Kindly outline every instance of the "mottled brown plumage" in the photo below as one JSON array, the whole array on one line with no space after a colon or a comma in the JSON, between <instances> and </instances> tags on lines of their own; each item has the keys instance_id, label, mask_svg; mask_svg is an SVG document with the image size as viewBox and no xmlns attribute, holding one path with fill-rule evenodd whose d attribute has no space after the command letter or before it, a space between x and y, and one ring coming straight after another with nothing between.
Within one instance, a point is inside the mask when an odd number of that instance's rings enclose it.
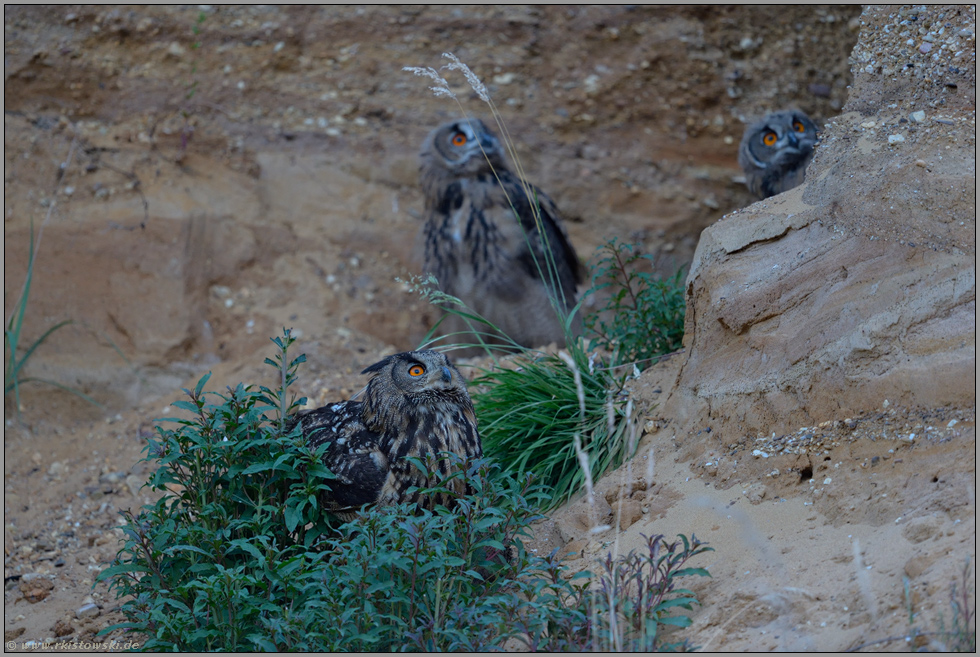
<instances>
[{"instance_id":1,"label":"mottled brown plumage","mask_svg":"<svg viewBox=\"0 0 980 657\"><path fill-rule=\"evenodd\" d=\"M813 157L814 146L817 142L817 128L810 118L800 110L788 110L772 113L746 129L739 148L738 161L746 175L746 184L753 193L761 199L767 198L801 185L804 181L806 169Z\"/></svg>"},{"instance_id":2,"label":"mottled brown plumage","mask_svg":"<svg viewBox=\"0 0 980 657\"><path fill-rule=\"evenodd\" d=\"M412 486L427 487L434 485L450 474L451 465L446 458L440 459L432 481L427 480L406 458L417 457L423 460L440 452L451 452L464 458L479 458L482 452L475 413L462 376L445 355L434 351L424 350L391 355L361 372L372 375L362 401L347 400L295 415L289 426L300 424L310 446L317 447L330 441L322 461L337 478L328 481L332 491L321 496L321 504L328 510L346 520L351 520L365 503L385 505L411 501L430 506L435 503L447 504L447 499L421 499L407 490ZM452 481L456 494L464 494L463 485L458 477Z\"/></svg>"},{"instance_id":3,"label":"mottled brown plumage","mask_svg":"<svg viewBox=\"0 0 980 657\"><path fill-rule=\"evenodd\" d=\"M554 341L564 344L564 333L551 302L567 313L575 304L576 285L581 282L581 264L569 240L560 213L552 200L536 186L524 183L506 168L502 146L481 120L458 120L443 125L429 133L420 154L420 178L426 202L426 222L422 230L425 271L434 274L442 291L457 297L524 347L537 347Z\"/></svg>"}]
</instances>

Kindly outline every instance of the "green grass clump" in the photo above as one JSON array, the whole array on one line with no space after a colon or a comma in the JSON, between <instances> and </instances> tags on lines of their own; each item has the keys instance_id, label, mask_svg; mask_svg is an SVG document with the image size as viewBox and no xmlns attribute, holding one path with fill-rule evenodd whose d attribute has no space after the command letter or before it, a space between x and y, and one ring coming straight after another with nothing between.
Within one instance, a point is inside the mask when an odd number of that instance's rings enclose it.
<instances>
[{"instance_id":1,"label":"green grass clump","mask_svg":"<svg viewBox=\"0 0 980 657\"><path fill-rule=\"evenodd\" d=\"M594 335L590 346L603 348L613 353L612 361L615 365L634 363L642 370L652 363L656 357L678 350L682 345L686 304L682 269L667 280L641 269L646 260L652 268L653 260L650 255L638 253L635 245L619 243L614 239L601 246L599 258L593 269L592 286L586 295L609 294L604 307L586 317L583 324Z\"/></svg>"},{"instance_id":2,"label":"green grass clump","mask_svg":"<svg viewBox=\"0 0 980 657\"><path fill-rule=\"evenodd\" d=\"M125 628L142 637L142 651L201 651L224 650L277 651L499 650L518 642L537 650L624 648L647 649L664 645L657 628L690 624L686 616L670 615L696 603L689 590L678 588L677 578L708 573L684 566L687 560L709 549L696 540L671 543L654 536L647 554L605 561L592 588L588 571L572 578L555 554L541 558L525 551L521 538L539 517L532 479L496 475L490 460L465 464L464 476L475 494L457 498L454 506L422 511L413 505L375 507L345 525L320 511L316 498L333 478L320 461L324 447L311 451L297 430L286 431L284 418L302 402L286 398L303 356L291 360L287 353L292 341L288 331L275 341L279 383L275 389L239 385L223 394L203 392L207 376L176 405L191 417L171 419L176 428L159 428L149 444L147 460L156 466L148 485L164 496L134 513L124 512L126 542L111 566L99 574L121 598L126 621L102 632Z\"/></svg>"},{"instance_id":3,"label":"green grass clump","mask_svg":"<svg viewBox=\"0 0 980 657\"><path fill-rule=\"evenodd\" d=\"M485 452L498 460L512 473L531 473L550 493L549 506L559 506L581 489L587 479L582 458L576 448L577 440L588 464L588 478L593 482L631 456L636 447L631 415L632 405L621 392L625 377L619 380L583 348L581 342L573 342L565 355L531 354L515 359L516 369L499 368L486 371L472 382L474 390L471 394L476 409Z\"/></svg>"},{"instance_id":4,"label":"green grass clump","mask_svg":"<svg viewBox=\"0 0 980 657\"><path fill-rule=\"evenodd\" d=\"M500 460L511 473L531 472L553 492L549 503L555 507L571 498L587 480L594 481L632 456L636 448L631 406L623 390L626 381L658 356L680 349L684 328L685 297L681 272L666 280L639 270L637 264L650 256L638 254L633 245L622 245L613 240L605 244L592 276L593 286L585 295L608 294L605 306L585 319L585 326L593 334L587 351L580 340L567 333L567 355L561 356L531 353L516 360L517 369L489 369L473 381L476 391L473 396L486 453ZM607 358L600 357L598 350L605 351ZM581 451L575 447L579 439Z\"/></svg>"}]
</instances>

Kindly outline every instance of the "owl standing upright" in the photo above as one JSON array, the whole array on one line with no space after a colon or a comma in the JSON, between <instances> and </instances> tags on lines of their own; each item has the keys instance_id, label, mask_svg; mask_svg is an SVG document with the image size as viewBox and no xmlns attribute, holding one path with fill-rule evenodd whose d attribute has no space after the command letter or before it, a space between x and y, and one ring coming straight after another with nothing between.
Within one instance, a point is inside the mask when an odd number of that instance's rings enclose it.
<instances>
[{"instance_id":1,"label":"owl standing upright","mask_svg":"<svg viewBox=\"0 0 980 657\"><path fill-rule=\"evenodd\" d=\"M564 344L565 334L553 303L566 315L575 306L576 285L582 281L580 262L570 242L557 207L547 194L508 171L500 142L481 120L456 120L440 126L429 134L420 152L420 180L425 196L426 220L421 237L424 243L424 270L435 275L442 291L457 297L523 347L534 347L556 342ZM462 330L465 325L457 318L449 317L449 329Z\"/></svg>"},{"instance_id":2,"label":"owl standing upright","mask_svg":"<svg viewBox=\"0 0 980 657\"><path fill-rule=\"evenodd\" d=\"M812 159L814 146L817 142L817 128L806 114L796 109L772 113L746 129L739 148L738 160L746 175L746 184L755 195L762 199L784 192L803 183L806 168Z\"/></svg>"},{"instance_id":3,"label":"owl standing upright","mask_svg":"<svg viewBox=\"0 0 980 657\"><path fill-rule=\"evenodd\" d=\"M422 350L391 355L361 372L372 375L361 402L350 400L331 404L293 416L287 425L290 429L299 424L310 447L316 448L329 441L322 461L337 478L329 480L330 491L321 495L320 502L324 508L345 520L352 520L364 504L390 505L405 502L417 502L431 508L434 503L447 504L449 499L421 499L417 493L409 494L409 487L431 487L443 481L455 468L446 457L438 458L431 480L406 459L414 456L424 461L443 452L452 452L464 460L482 457L482 448L474 409L462 376L445 355L434 351ZM447 484L457 495L467 493L460 478L456 477Z\"/></svg>"}]
</instances>

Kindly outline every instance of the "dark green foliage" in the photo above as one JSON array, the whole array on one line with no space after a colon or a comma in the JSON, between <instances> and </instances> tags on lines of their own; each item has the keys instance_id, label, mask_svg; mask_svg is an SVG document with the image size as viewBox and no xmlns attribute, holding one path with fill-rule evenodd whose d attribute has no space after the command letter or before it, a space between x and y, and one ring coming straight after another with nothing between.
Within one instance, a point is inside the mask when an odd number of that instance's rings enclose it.
<instances>
[{"instance_id":1,"label":"dark green foliage","mask_svg":"<svg viewBox=\"0 0 980 657\"><path fill-rule=\"evenodd\" d=\"M631 429L630 406L620 392L624 383L582 348L581 342L572 342L566 352L574 367L558 356L546 354L530 355L515 361L519 368L489 370L473 381L473 399L477 414L485 453L506 465L510 473L530 472L550 493L549 506L558 506L579 491L585 481L585 472L575 449L576 436L588 457L590 474L593 481L631 456L636 446Z\"/></svg>"},{"instance_id":2,"label":"dark green foliage","mask_svg":"<svg viewBox=\"0 0 980 657\"><path fill-rule=\"evenodd\" d=\"M682 344L686 303L682 270L667 280L641 270L645 260L652 269L653 260L650 255L638 253L632 244L619 244L614 238L601 247L599 260L594 268L593 284L587 294L592 295L605 291L610 295L603 308L585 318L585 327L595 335L590 346L604 348L614 354L612 361L615 365L635 363L641 370L651 364L656 357L680 349Z\"/></svg>"},{"instance_id":3,"label":"dark green foliage","mask_svg":"<svg viewBox=\"0 0 980 657\"><path fill-rule=\"evenodd\" d=\"M587 590L587 572L571 580L556 557L540 558L525 552L521 539L537 515L539 493L529 481L492 473L495 467L486 459L467 464L463 475L476 493L456 500L452 509L419 510L411 505L375 508L344 525L320 512L315 499L332 477L296 432L286 432L283 418L298 405L286 396L303 356L289 361L287 352L292 340L288 332L275 342L279 353L270 362L281 374L276 390L238 386L222 395L203 392L207 376L176 405L192 414L190 419L175 418L176 429L158 428L146 459L157 466L148 486L165 494L159 501L125 517L126 542L111 566L100 574L123 600L121 608L128 621L104 631L125 627L144 638L142 650L373 651L402 650L499 650L511 638L537 649L593 649L607 645L611 635L623 646L654 646L658 624L684 625L683 617L668 616L671 607L691 608L691 593L674 587L675 578L705 572L682 567L685 561L706 549L699 542L667 545L660 536L650 540L653 559L628 557L605 564L600 585L626 597L638 581L650 602L618 602L610 614L606 596Z\"/></svg>"},{"instance_id":4,"label":"dark green foliage","mask_svg":"<svg viewBox=\"0 0 980 657\"><path fill-rule=\"evenodd\" d=\"M534 566L535 578L522 581L523 610L511 618L517 639L532 651L590 651L643 652L659 650L684 651L695 649L685 641L668 644L664 642L661 626L688 627L692 622L687 615L670 615L680 609L690 610L698 602L691 591L678 587L677 578L691 576L710 576L706 569L686 567L688 559L712 549L696 539L679 536L679 540L669 544L663 535L647 537L646 553L632 553L615 558L609 556L601 562L598 574L583 572L566 581L567 574L553 557L538 560ZM590 577L598 581L591 588L587 582Z\"/></svg>"},{"instance_id":5,"label":"dark green foliage","mask_svg":"<svg viewBox=\"0 0 980 657\"><path fill-rule=\"evenodd\" d=\"M661 536L647 537L647 551L644 555L633 552L616 560L608 556L602 563L600 575L601 593L598 597L601 614L616 619L615 630L611 621L607 626L610 644L616 651L641 652L662 649L677 650L687 648L686 644L663 644L658 634L658 625L689 627L692 619L685 615L669 615L676 608L691 610L693 604L699 604L692 591L677 587L676 579L685 576L711 576L706 569L686 567L686 562L692 557L713 549L703 545L693 534L690 541L683 535L679 535L680 541L669 543Z\"/></svg>"}]
</instances>

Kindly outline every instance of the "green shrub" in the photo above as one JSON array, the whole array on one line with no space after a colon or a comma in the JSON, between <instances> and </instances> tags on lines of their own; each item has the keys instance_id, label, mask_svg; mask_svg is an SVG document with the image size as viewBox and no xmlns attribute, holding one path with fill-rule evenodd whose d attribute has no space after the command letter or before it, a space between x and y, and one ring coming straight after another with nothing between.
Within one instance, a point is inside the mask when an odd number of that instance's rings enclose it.
<instances>
[{"instance_id":1,"label":"green shrub","mask_svg":"<svg viewBox=\"0 0 980 657\"><path fill-rule=\"evenodd\" d=\"M156 465L148 486L164 495L136 513L124 513L126 541L112 565L99 575L124 600L121 609L127 620L102 632L124 627L144 636L143 650L270 650L340 651L501 649L511 638L538 649L590 649L619 635L618 645L654 646L657 624L684 625L685 617L669 617L673 607L692 608L691 592L675 588L675 578L707 572L682 567L686 560L708 549L698 542L668 545L661 536L651 539L650 557L607 560L598 585L614 592L612 597L588 590L588 572L571 579L554 553L545 559L525 552L521 539L531 522L539 518L532 480L497 475L487 459L468 464L464 475L476 494L458 499L452 509L419 510L410 505L374 508L345 525L320 512L315 499L332 477L320 463L322 449L310 450L296 431L286 432L283 418L300 403L286 397L303 357L288 360L288 349L293 341L288 331L275 341L279 353L266 361L278 368L280 384L273 390L239 385L222 395L203 392L207 376L176 405L192 414L189 419L170 419L177 428L160 428L149 444L147 460ZM640 598L653 602L632 603L624 598L641 581Z\"/></svg>"},{"instance_id":2,"label":"green shrub","mask_svg":"<svg viewBox=\"0 0 980 657\"><path fill-rule=\"evenodd\" d=\"M612 361L615 365L634 363L642 370L658 356L678 350L682 344L686 303L684 287L683 269L667 280L639 269L646 260L652 268L653 260L650 255L637 253L635 245L619 243L614 239L601 246L599 259L593 269L592 286L585 295L610 294L603 307L584 319L585 327L596 336L591 341L591 348L600 347L613 353Z\"/></svg>"}]
</instances>

